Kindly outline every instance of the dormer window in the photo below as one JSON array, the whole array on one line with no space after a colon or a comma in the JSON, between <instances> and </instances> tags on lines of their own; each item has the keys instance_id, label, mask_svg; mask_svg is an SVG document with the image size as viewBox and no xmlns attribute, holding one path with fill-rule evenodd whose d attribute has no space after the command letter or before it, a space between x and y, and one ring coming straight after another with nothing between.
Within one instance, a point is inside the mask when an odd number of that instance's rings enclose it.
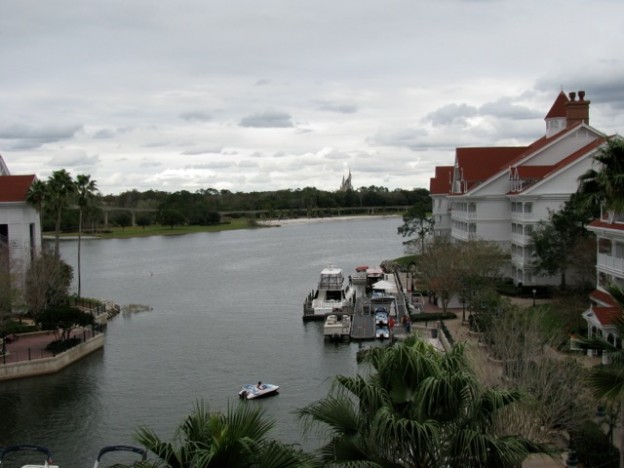
<instances>
[{"instance_id":1,"label":"dormer window","mask_svg":"<svg viewBox=\"0 0 624 468\"><path fill-rule=\"evenodd\" d=\"M551 118L546 121L546 136L549 137L557 133L566 127L566 118Z\"/></svg>"}]
</instances>

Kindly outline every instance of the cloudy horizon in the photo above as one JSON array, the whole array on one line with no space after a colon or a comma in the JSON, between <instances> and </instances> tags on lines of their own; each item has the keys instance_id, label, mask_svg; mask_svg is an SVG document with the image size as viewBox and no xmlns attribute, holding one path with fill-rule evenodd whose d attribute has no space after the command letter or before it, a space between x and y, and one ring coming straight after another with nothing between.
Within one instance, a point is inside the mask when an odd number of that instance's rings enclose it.
<instances>
[{"instance_id":1,"label":"cloudy horizon","mask_svg":"<svg viewBox=\"0 0 624 468\"><path fill-rule=\"evenodd\" d=\"M389 2L354 0L304 2L295 0L169 1L147 0L101 2L68 0L4 2L0 9L0 98L0 152L12 174L35 174L43 180L57 169L92 175L103 195L132 190L192 191L209 188L246 192L314 187L333 192L350 169L354 187L428 188L435 166L453 164L455 147L525 145L544 135L544 117L560 91L585 90L590 106L590 125L607 134L621 133L624 125L624 64L621 57L623 4L618 0L529 2L517 0L397 0Z\"/></svg>"}]
</instances>

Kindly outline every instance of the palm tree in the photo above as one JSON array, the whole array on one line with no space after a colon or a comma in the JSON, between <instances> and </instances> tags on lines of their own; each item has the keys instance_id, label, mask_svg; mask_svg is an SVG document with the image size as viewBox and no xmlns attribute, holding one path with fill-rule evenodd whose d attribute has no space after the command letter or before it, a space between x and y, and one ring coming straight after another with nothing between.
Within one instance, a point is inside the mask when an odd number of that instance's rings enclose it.
<instances>
[{"instance_id":1,"label":"palm tree","mask_svg":"<svg viewBox=\"0 0 624 468\"><path fill-rule=\"evenodd\" d=\"M42 219L44 203L46 202L48 193L46 183L43 181L36 178L35 179L29 188L27 195L27 201L30 205L34 206L39 215L39 219L41 239L41 245L43 242L43 230Z\"/></svg>"},{"instance_id":2,"label":"palm tree","mask_svg":"<svg viewBox=\"0 0 624 468\"><path fill-rule=\"evenodd\" d=\"M152 430L145 427L138 428L137 441L157 455L161 461L172 468L200 467L204 468L217 467L242 467L285 468L306 466L306 462L310 457L291 447L267 438L267 434L274 425L273 421L266 420L260 407L252 406L244 402L235 407L229 406L226 414L211 413L204 402L197 401L193 411L177 429L174 443L162 441Z\"/></svg>"},{"instance_id":3,"label":"palm tree","mask_svg":"<svg viewBox=\"0 0 624 468\"><path fill-rule=\"evenodd\" d=\"M85 175L81 174L77 176L75 181L77 198L79 209L78 247L77 261L78 275L78 289L77 291L78 297L81 297L81 242L83 222L83 215L85 210L89 205L95 196L97 189L96 182L92 180L90 175Z\"/></svg>"},{"instance_id":4,"label":"palm tree","mask_svg":"<svg viewBox=\"0 0 624 468\"><path fill-rule=\"evenodd\" d=\"M76 188L71 176L64 168L55 172L48 178L47 185L47 199L52 210L55 215L55 247L54 251L56 256L59 257L59 245L61 218L63 210L68 206L72 196L75 192Z\"/></svg>"},{"instance_id":5,"label":"palm tree","mask_svg":"<svg viewBox=\"0 0 624 468\"><path fill-rule=\"evenodd\" d=\"M497 412L522 399L519 392L484 388L469 368L462 344L456 346L447 353L440 353L432 346L416 338L411 338L393 347L372 348L366 358L375 371L367 378L358 375L354 377L337 376L329 396L298 410L306 431L317 428L321 434L329 435L329 441L319 450L322 461L333 466L424 467L452 466L473 467L507 467L518 466L530 451L538 451L538 446L519 436L496 433Z\"/></svg>"},{"instance_id":6,"label":"palm tree","mask_svg":"<svg viewBox=\"0 0 624 468\"><path fill-rule=\"evenodd\" d=\"M579 177L579 188L578 192L585 198L586 204L598 208L602 205L608 210L618 213L624 213L624 140L619 137L612 137L606 141L605 145L600 148L593 159L601 165L600 170L590 169Z\"/></svg>"}]
</instances>

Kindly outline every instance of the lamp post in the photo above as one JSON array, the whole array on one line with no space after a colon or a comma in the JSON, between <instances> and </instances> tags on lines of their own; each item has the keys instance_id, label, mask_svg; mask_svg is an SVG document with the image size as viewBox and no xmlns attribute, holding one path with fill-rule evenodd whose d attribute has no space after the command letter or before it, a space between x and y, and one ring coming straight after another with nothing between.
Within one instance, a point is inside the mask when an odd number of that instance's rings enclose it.
<instances>
[{"instance_id":1,"label":"lamp post","mask_svg":"<svg viewBox=\"0 0 624 468\"><path fill-rule=\"evenodd\" d=\"M465 324L466 320L465 313L466 291L464 287L462 290L462 324Z\"/></svg>"},{"instance_id":2,"label":"lamp post","mask_svg":"<svg viewBox=\"0 0 624 468\"><path fill-rule=\"evenodd\" d=\"M534 287L532 290L533 300L533 307L537 306L536 305L536 295L537 291Z\"/></svg>"}]
</instances>

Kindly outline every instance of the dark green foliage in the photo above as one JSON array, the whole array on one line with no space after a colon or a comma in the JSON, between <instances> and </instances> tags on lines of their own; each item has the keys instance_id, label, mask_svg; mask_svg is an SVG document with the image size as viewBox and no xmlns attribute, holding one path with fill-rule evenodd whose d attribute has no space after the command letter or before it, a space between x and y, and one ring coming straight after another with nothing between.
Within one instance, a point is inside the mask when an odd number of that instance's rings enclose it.
<instances>
[{"instance_id":1,"label":"dark green foliage","mask_svg":"<svg viewBox=\"0 0 624 468\"><path fill-rule=\"evenodd\" d=\"M411 322L433 322L441 320L457 319L457 315L452 312L426 312L428 313L410 314Z\"/></svg>"},{"instance_id":2,"label":"dark green foliage","mask_svg":"<svg viewBox=\"0 0 624 468\"><path fill-rule=\"evenodd\" d=\"M85 327L94 323L94 318L92 314L84 312L76 307L66 305L59 305L48 308L35 316L37 321L41 325L42 329L47 330L56 330L61 329L62 342L68 340L72 329L76 327Z\"/></svg>"},{"instance_id":3,"label":"dark green foliage","mask_svg":"<svg viewBox=\"0 0 624 468\"><path fill-rule=\"evenodd\" d=\"M549 221L540 221L531 235L531 241L534 252L533 266L536 268L536 272L544 276L560 275L560 285L561 289L566 289L566 274L573 263L574 257L578 255L576 248L582 240L591 236L586 227L592 219L592 213L586 209L580 196L574 194L559 212L551 212Z\"/></svg>"},{"instance_id":4,"label":"dark green foliage","mask_svg":"<svg viewBox=\"0 0 624 468\"><path fill-rule=\"evenodd\" d=\"M576 431L570 434L571 445L576 452L579 460L584 467L619 468L619 451L611 442L608 436L597 424L592 421L586 421L584 425Z\"/></svg>"},{"instance_id":5,"label":"dark green foliage","mask_svg":"<svg viewBox=\"0 0 624 468\"><path fill-rule=\"evenodd\" d=\"M75 337L65 340L57 340L50 343L46 346L46 350L56 354L63 352L76 346L81 343L80 338Z\"/></svg>"}]
</instances>

